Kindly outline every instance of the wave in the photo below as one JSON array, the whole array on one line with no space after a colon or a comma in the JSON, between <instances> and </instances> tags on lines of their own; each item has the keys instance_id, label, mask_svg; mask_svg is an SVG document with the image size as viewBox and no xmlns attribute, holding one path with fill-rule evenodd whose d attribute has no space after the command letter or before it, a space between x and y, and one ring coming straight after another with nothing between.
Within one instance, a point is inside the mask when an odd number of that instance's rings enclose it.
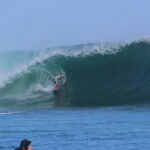
<instances>
[{"instance_id":1,"label":"wave","mask_svg":"<svg viewBox=\"0 0 150 150\"><path fill-rule=\"evenodd\" d=\"M59 47L38 51L21 51L1 52L0 59L0 108L40 108L55 107L56 105L67 106L97 106L116 105L143 102L141 103L149 102L150 94L150 82L149 78L150 74L150 43L147 41L138 41L125 44L112 43L98 44L88 44L73 46L69 46L58 48ZM61 72L64 73L66 77L66 83L61 86L60 89L61 93L59 97L55 97L52 91L53 85L53 78Z\"/></svg>"}]
</instances>

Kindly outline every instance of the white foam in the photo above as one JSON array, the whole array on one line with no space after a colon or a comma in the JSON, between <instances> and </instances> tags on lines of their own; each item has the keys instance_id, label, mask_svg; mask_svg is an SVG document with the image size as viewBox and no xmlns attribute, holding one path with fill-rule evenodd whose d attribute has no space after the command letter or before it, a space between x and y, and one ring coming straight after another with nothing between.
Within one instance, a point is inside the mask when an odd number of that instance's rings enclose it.
<instances>
[{"instance_id":1,"label":"white foam","mask_svg":"<svg viewBox=\"0 0 150 150\"><path fill-rule=\"evenodd\" d=\"M50 86L44 86L40 84L38 84L35 89L37 91L39 91L49 93L51 90L52 92L52 87Z\"/></svg>"}]
</instances>

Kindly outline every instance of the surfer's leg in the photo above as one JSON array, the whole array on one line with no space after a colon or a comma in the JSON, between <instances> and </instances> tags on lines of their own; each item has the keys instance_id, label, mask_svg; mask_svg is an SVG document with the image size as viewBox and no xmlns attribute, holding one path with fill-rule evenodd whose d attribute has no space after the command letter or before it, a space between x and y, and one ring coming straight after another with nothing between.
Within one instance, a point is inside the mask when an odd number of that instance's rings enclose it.
<instances>
[{"instance_id":1,"label":"surfer's leg","mask_svg":"<svg viewBox=\"0 0 150 150\"><path fill-rule=\"evenodd\" d=\"M59 94L59 90L53 90L53 94L56 96L60 95Z\"/></svg>"}]
</instances>

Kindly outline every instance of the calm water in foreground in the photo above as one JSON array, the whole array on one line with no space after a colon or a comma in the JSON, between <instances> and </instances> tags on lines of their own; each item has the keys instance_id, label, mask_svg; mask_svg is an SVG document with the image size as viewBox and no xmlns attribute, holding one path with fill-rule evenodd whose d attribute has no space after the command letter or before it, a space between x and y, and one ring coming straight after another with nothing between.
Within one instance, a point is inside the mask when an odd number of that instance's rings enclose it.
<instances>
[{"instance_id":1,"label":"calm water in foreground","mask_svg":"<svg viewBox=\"0 0 150 150\"><path fill-rule=\"evenodd\" d=\"M39 110L30 110L4 111L0 111L0 149L5 150L12 150L19 145L20 141L25 138L31 140L34 150L148 150L150 147L150 109L146 107L125 106L123 107L114 107L92 108L69 108L61 109Z\"/></svg>"}]
</instances>

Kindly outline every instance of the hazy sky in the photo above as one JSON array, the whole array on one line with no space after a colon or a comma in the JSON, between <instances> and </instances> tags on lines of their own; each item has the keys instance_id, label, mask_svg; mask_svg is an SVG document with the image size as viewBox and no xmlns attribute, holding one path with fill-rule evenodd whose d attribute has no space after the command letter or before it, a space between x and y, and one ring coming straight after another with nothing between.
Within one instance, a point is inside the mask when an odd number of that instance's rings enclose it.
<instances>
[{"instance_id":1,"label":"hazy sky","mask_svg":"<svg viewBox=\"0 0 150 150\"><path fill-rule=\"evenodd\" d=\"M117 41L121 41L128 40L150 35L150 0L0 0L0 50L15 50L34 49L38 49L64 45L68 45L91 42Z\"/></svg>"}]
</instances>

